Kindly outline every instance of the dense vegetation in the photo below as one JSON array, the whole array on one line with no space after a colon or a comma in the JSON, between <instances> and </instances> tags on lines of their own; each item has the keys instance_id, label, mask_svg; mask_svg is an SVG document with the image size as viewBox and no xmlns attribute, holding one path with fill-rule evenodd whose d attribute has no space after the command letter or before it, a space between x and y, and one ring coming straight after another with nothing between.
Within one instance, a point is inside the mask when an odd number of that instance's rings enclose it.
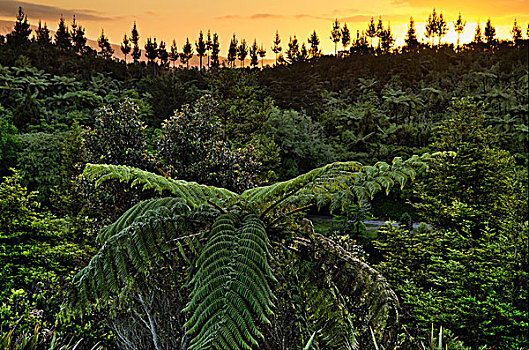
<instances>
[{"instance_id":1,"label":"dense vegetation","mask_svg":"<svg viewBox=\"0 0 529 350\"><path fill-rule=\"evenodd\" d=\"M450 349L504 348L516 349L529 347L528 236L528 45L518 32L511 42L494 40L488 21L488 37L464 46L440 45L443 30L430 33L440 43L429 45L408 39L406 47L393 49L390 29L382 30L378 49L359 39L346 51L343 27L333 24L345 49L334 56L321 56L316 48L293 43L275 67L234 69L213 64L210 69L171 68L162 52L151 53L148 63L113 60L102 33L100 53L85 46L79 25L56 33L54 43L42 26L33 41L23 13L19 13L15 30L0 41L0 233L0 348L12 349L25 341L65 348L102 346L110 348L200 348L209 344L289 349L391 348L420 349L442 343ZM401 221L400 227L388 225L369 235L358 219L368 216ZM329 231L316 232L305 214L336 214L336 222ZM442 21L434 12L430 23Z\"/></svg>"}]
</instances>

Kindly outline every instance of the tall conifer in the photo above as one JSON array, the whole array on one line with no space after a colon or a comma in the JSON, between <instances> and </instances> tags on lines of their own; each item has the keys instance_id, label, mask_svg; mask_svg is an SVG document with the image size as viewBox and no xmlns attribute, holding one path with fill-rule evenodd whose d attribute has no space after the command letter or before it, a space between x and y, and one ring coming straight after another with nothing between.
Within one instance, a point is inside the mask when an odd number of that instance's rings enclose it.
<instances>
[{"instance_id":1,"label":"tall conifer","mask_svg":"<svg viewBox=\"0 0 529 350\"><path fill-rule=\"evenodd\" d=\"M55 45L61 50L67 50L71 48L71 39L69 31L65 22L64 17L63 19L62 15L59 21L58 28L55 34Z\"/></svg>"},{"instance_id":2,"label":"tall conifer","mask_svg":"<svg viewBox=\"0 0 529 350\"><path fill-rule=\"evenodd\" d=\"M276 32L273 43L274 45L272 48L272 52L274 52L275 56L276 66L278 62L278 54L282 51L282 47L280 46L281 40L279 36L277 29Z\"/></svg>"},{"instance_id":3,"label":"tall conifer","mask_svg":"<svg viewBox=\"0 0 529 350\"><path fill-rule=\"evenodd\" d=\"M132 56L134 62L138 62L141 56L141 50L139 47L139 33L137 29L136 22L134 22L133 27L131 33L131 40L130 38L133 47L132 48L132 52L131 56Z\"/></svg>"},{"instance_id":4,"label":"tall conifer","mask_svg":"<svg viewBox=\"0 0 529 350\"><path fill-rule=\"evenodd\" d=\"M351 36L349 28L348 28L346 23L344 23L344 25L341 31L341 41L344 51L346 50L349 45L351 41Z\"/></svg>"},{"instance_id":5,"label":"tall conifer","mask_svg":"<svg viewBox=\"0 0 529 350\"><path fill-rule=\"evenodd\" d=\"M51 41L50 32L45 21L44 26L39 19L38 27L35 34L36 34L36 39L37 43L46 45L51 44Z\"/></svg>"},{"instance_id":6,"label":"tall conifer","mask_svg":"<svg viewBox=\"0 0 529 350\"><path fill-rule=\"evenodd\" d=\"M406 49L411 52L415 52L417 48L419 43L417 37L413 18L411 16L410 18L410 22L409 22L407 34L405 40L406 45Z\"/></svg>"},{"instance_id":7,"label":"tall conifer","mask_svg":"<svg viewBox=\"0 0 529 350\"><path fill-rule=\"evenodd\" d=\"M200 31L199 35L198 40L199 41L195 42L196 51L199 58L200 71L201 69L202 71L202 59L205 54L207 50L206 43L204 40L204 37L202 31Z\"/></svg>"},{"instance_id":8,"label":"tall conifer","mask_svg":"<svg viewBox=\"0 0 529 350\"><path fill-rule=\"evenodd\" d=\"M242 68L244 68L244 61L248 54L248 46L244 38L242 39L237 51L237 56L241 63Z\"/></svg>"},{"instance_id":9,"label":"tall conifer","mask_svg":"<svg viewBox=\"0 0 529 350\"><path fill-rule=\"evenodd\" d=\"M370 45L372 49L373 47L373 38L377 36L377 32L375 24L374 19L372 16L370 22L368 25L368 27L365 33L370 39Z\"/></svg>"},{"instance_id":10,"label":"tall conifer","mask_svg":"<svg viewBox=\"0 0 529 350\"><path fill-rule=\"evenodd\" d=\"M319 47L320 41L318 36L315 30L314 30L312 34L310 36L307 42L311 45L310 46L309 50L310 58L315 58L320 56L320 52Z\"/></svg>"},{"instance_id":11,"label":"tall conifer","mask_svg":"<svg viewBox=\"0 0 529 350\"><path fill-rule=\"evenodd\" d=\"M232 68L234 67L234 63L237 57L238 47L238 41L236 38L235 34L233 34L233 36L230 42L230 45L228 49L227 59L229 63L229 64Z\"/></svg>"},{"instance_id":12,"label":"tall conifer","mask_svg":"<svg viewBox=\"0 0 529 350\"><path fill-rule=\"evenodd\" d=\"M211 53L211 58L212 64L214 67L218 67L220 63L219 60L220 47L219 38L217 33L214 33L213 35Z\"/></svg>"},{"instance_id":13,"label":"tall conifer","mask_svg":"<svg viewBox=\"0 0 529 350\"><path fill-rule=\"evenodd\" d=\"M335 46L335 56L337 53L337 45L341 38L341 34L340 25L337 19L335 19L332 26L330 39L331 39Z\"/></svg>"},{"instance_id":14,"label":"tall conifer","mask_svg":"<svg viewBox=\"0 0 529 350\"><path fill-rule=\"evenodd\" d=\"M179 58L179 53L178 53L176 41L173 38L172 44L170 50L169 58L173 63L173 67L175 67L176 63L176 62Z\"/></svg>"},{"instance_id":15,"label":"tall conifer","mask_svg":"<svg viewBox=\"0 0 529 350\"><path fill-rule=\"evenodd\" d=\"M114 52L107 37L105 36L103 28L100 36L98 39L98 45L101 49L100 54L103 58L107 59L111 58Z\"/></svg>"},{"instance_id":16,"label":"tall conifer","mask_svg":"<svg viewBox=\"0 0 529 350\"><path fill-rule=\"evenodd\" d=\"M456 21L454 21L454 30L456 31L457 35L457 47L461 46L460 45L460 36L463 32L466 25L466 20L463 20L463 19L460 12L459 15Z\"/></svg>"},{"instance_id":17,"label":"tall conifer","mask_svg":"<svg viewBox=\"0 0 529 350\"><path fill-rule=\"evenodd\" d=\"M180 59L183 64L186 64L188 69L189 69L189 64L191 59L193 55L193 49L191 44L188 37L187 39L186 37L186 42L183 48L183 50L181 54L180 55Z\"/></svg>"},{"instance_id":18,"label":"tall conifer","mask_svg":"<svg viewBox=\"0 0 529 350\"><path fill-rule=\"evenodd\" d=\"M122 53L124 54L125 64L127 63L127 56L131 51L131 43L126 34L125 33L120 48Z\"/></svg>"}]
</instances>

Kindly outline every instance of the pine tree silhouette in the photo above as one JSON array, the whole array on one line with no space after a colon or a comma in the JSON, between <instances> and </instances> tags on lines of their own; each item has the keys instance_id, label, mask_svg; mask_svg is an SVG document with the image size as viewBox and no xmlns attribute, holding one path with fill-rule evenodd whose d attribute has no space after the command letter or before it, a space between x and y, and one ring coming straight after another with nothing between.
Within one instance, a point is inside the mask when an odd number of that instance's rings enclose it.
<instances>
[{"instance_id":1,"label":"pine tree silhouette","mask_svg":"<svg viewBox=\"0 0 529 350\"><path fill-rule=\"evenodd\" d=\"M432 48L434 46L434 42L437 31L437 25L438 19L437 14L434 7L433 12L429 15L425 28L425 37L428 38L428 41L432 40L431 44Z\"/></svg>"},{"instance_id":2,"label":"pine tree silhouette","mask_svg":"<svg viewBox=\"0 0 529 350\"><path fill-rule=\"evenodd\" d=\"M127 64L127 56L131 51L131 43L126 34L125 33L120 48L122 53L124 54L125 64Z\"/></svg>"},{"instance_id":3,"label":"pine tree silhouette","mask_svg":"<svg viewBox=\"0 0 529 350\"><path fill-rule=\"evenodd\" d=\"M138 62L141 56L141 50L139 47L139 33L137 29L136 22L134 22L133 27L131 33L131 39L130 39L133 46L131 55L133 59L134 63Z\"/></svg>"},{"instance_id":4,"label":"pine tree silhouette","mask_svg":"<svg viewBox=\"0 0 529 350\"><path fill-rule=\"evenodd\" d=\"M161 40L157 51L158 57L160 60L160 62L163 67L167 67L168 66L169 54L167 51L165 42Z\"/></svg>"},{"instance_id":5,"label":"pine tree silhouette","mask_svg":"<svg viewBox=\"0 0 529 350\"><path fill-rule=\"evenodd\" d=\"M206 43L206 54L208 58L208 63L207 61L208 69L211 65L210 62L210 58L212 47L213 42L212 41L210 30L208 28L208 31Z\"/></svg>"},{"instance_id":6,"label":"pine tree silhouette","mask_svg":"<svg viewBox=\"0 0 529 350\"><path fill-rule=\"evenodd\" d=\"M320 41L318 36L315 30L314 30L312 34L310 36L307 42L311 45L310 46L309 50L310 58L316 58L320 56L320 52L319 47Z\"/></svg>"},{"instance_id":7,"label":"pine tree silhouette","mask_svg":"<svg viewBox=\"0 0 529 350\"><path fill-rule=\"evenodd\" d=\"M510 32L512 36L513 40L514 44L515 43L521 39L522 39L522 32L521 28L517 22L516 18L515 17L513 27Z\"/></svg>"},{"instance_id":8,"label":"pine tree silhouette","mask_svg":"<svg viewBox=\"0 0 529 350\"><path fill-rule=\"evenodd\" d=\"M302 43L302 44L298 58L298 61L304 62L308 60L309 58L309 53L308 51L305 43Z\"/></svg>"},{"instance_id":9,"label":"pine tree silhouette","mask_svg":"<svg viewBox=\"0 0 529 350\"><path fill-rule=\"evenodd\" d=\"M158 45L156 41L156 38L152 39L151 37L148 37L146 43L144 47L145 51L145 55L148 60L148 63L153 64L158 57Z\"/></svg>"},{"instance_id":10,"label":"pine tree silhouette","mask_svg":"<svg viewBox=\"0 0 529 350\"><path fill-rule=\"evenodd\" d=\"M179 53L178 53L176 41L173 38L172 44L170 50L169 58L173 63L173 68L175 67L176 63L176 62L179 58Z\"/></svg>"},{"instance_id":11,"label":"pine tree silhouette","mask_svg":"<svg viewBox=\"0 0 529 350\"><path fill-rule=\"evenodd\" d=\"M454 21L454 30L456 31L457 35L457 46L459 49L460 43L460 36L463 32L466 25L466 20L463 20L463 19L460 12L459 15L456 21Z\"/></svg>"},{"instance_id":12,"label":"pine tree silhouette","mask_svg":"<svg viewBox=\"0 0 529 350\"><path fill-rule=\"evenodd\" d=\"M337 53L337 45L341 38L341 34L340 25L337 19L335 19L332 26L330 38L335 45L335 56Z\"/></svg>"},{"instance_id":13,"label":"pine tree silhouette","mask_svg":"<svg viewBox=\"0 0 529 350\"><path fill-rule=\"evenodd\" d=\"M382 19L380 16L377 23L376 34L376 35L378 39L378 43L377 48L380 49L381 45L381 40L384 34L384 29Z\"/></svg>"},{"instance_id":14,"label":"pine tree silhouette","mask_svg":"<svg viewBox=\"0 0 529 350\"><path fill-rule=\"evenodd\" d=\"M234 67L234 63L237 57L238 49L238 41L236 37L234 33L233 36L230 42L230 47L229 45L227 59L229 63L229 66L233 68Z\"/></svg>"},{"instance_id":15,"label":"pine tree silhouette","mask_svg":"<svg viewBox=\"0 0 529 350\"><path fill-rule=\"evenodd\" d=\"M85 36L85 29L81 26L77 24L75 13L73 16L73 20L71 28L71 35L73 47L75 51L79 53L83 53L85 50L87 39Z\"/></svg>"},{"instance_id":16,"label":"pine tree silhouette","mask_svg":"<svg viewBox=\"0 0 529 350\"><path fill-rule=\"evenodd\" d=\"M214 33L213 36L211 52L211 56L212 64L214 67L218 67L220 64L219 59L220 47L219 38L217 33Z\"/></svg>"},{"instance_id":17,"label":"pine tree silhouette","mask_svg":"<svg viewBox=\"0 0 529 350\"><path fill-rule=\"evenodd\" d=\"M51 41L50 32L45 21L44 25L42 25L40 20L39 19L38 27L35 34L36 34L36 42L42 45L47 45L51 44Z\"/></svg>"},{"instance_id":18,"label":"pine tree silhouette","mask_svg":"<svg viewBox=\"0 0 529 350\"><path fill-rule=\"evenodd\" d=\"M483 42L483 36L482 31L480 25L480 21L478 20L476 28L475 27L475 32L473 40L474 43L478 44Z\"/></svg>"},{"instance_id":19,"label":"pine tree silhouette","mask_svg":"<svg viewBox=\"0 0 529 350\"><path fill-rule=\"evenodd\" d=\"M372 49L373 47L373 37L374 39L377 35L377 31L373 17L371 17L371 20L366 31L366 35L370 38L370 45Z\"/></svg>"},{"instance_id":20,"label":"pine tree silhouette","mask_svg":"<svg viewBox=\"0 0 529 350\"><path fill-rule=\"evenodd\" d=\"M250 65L254 67L254 68L258 65L259 61L259 55L258 53L259 49L255 38L254 41L251 47L250 48L249 53L251 61L250 60Z\"/></svg>"},{"instance_id":21,"label":"pine tree silhouette","mask_svg":"<svg viewBox=\"0 0 529 350\"><path fill-rule=\"evenodd\" d=\"M288 45L288 49L286 52L287 59L289 63L293 63L299 60L300 55L298 39L294 35L293 39L291 36Z\"/></svg>"},{"instance_id":22,"label":"pine tree silhouette","mask_svg":"<svg viewBox=\"0 0 529 350\"><path fill-rule=\"evenodd\" d=\"M416 52L417 49L419 44L416 33L415 25L414 22L413 17L410 17L410 20L405 40L406 46L406 50L410 52Z\"/></svg>"},{"instance_id":23,"label":"pine tree silhouette","mask_svg":"<svg viewBox=\"0 0 529 350\"><path fill-rule=\"evenodd\" d=\"M278 54L282 51L282 47L280 45L281 41L277 29L276 32L275 37L273 42L274 46L273 45L272 50L275 54L275 62L277 66L278 60Z\"/></svg>"},{"instance_id":24,"label":"pine tree silhouette","mask_svg":"<svg viewBox=\"0 0 529 350\"><path fill-rule=\"evenodd\" d=\"M388 21L388 25L387 29L383 30L382 31L380 38L381 42L381 48L384 53L389 53L394 44L395 40L391 31L391 27Z\"/></svg>"},{"instance_id":25,"label":"pine tree silhouette","mask_svg":"<svg viewBox=\"0 0 529 350\"><path fill-rule=\"evenodd\" d=\"M67 50L71 48L71 39L69 31L65 23L64 19L61 14L58 26L58 28L55 34L55 44L59 49L60 50Z\"/></svg>"},{"instance_id":26,"label":"pine tree silhouette","mask_svg":"<svg viewBox=\"0 0 529 350\"><path fill-rule=\"evenodd\" d=\"M440 47L442 37L446 35L448 31L448 25L445 19L444 18L442 13L441 12L437 20L436 27L436 33L438 37L438 47Z\"/></svg>"},{"instance_id":27,"label":"pine tree silhouette","mask_svg":"<svg viewBox=\"0 0 529 350\"><path fill-rule=\"evenodd\" d=\"M237 50L237 55L238 59L241 61L242 68L244 68L244 61L248 54L248 46L245 40L246 39L242 39L240 44Z\"/></svg>"},{"instance_id":28,"label":"pine tree silhouette","mask_svg":"<svg viewBox=\"0 0 529 350\"><path fill-rule=\"evenodd\" d=\"M351 37L349 28L348 28L346 23L345 23L341 31L341 41L344 51L346 50L351 41Z\"/></svg>"},{"instance_id":29,"label":"pine tree silhouette","mask_svg":"<svg viewBox=\"0 0 529 350\"><path fill-rule=\"evenodd\" d=\"M196 51L199 58L200 71L201 69L202 71L202 59L205 54L207 49L206 46L206 42L204 41L204 37L202 31L200 31L199 35L198 40L199 41L195 42Z\"/></svg>"},{"instance_id":30,"label":"pine tree silhouette","mask_svg":"<svg viewBox=\"0 0 529 350\"><path fill-rule=\"evenodd\" d=\"M186 43L183 48L183 52L180 55L180 59L183 64L187 64L187 68L189 69L189 62L191 59L193 55L193 49L191 43L189 42L189 38L186 38Z\"/></svg>"},{"instance_id":31,"label":"pine tree silhouette","mask_svg":"<svg viewBox=\"0 0 529 350\"><path fill-rule=\"evenodd\" d=\"M100 54L104 59L110 59L112 56L114 52L107 37L105 36L103 28L100 36L98 39L98 45L101 49Z\"/></svg>"},{"instance_id":32,"label":"pine tree silhouette","mask_svg":"<svg viewBox=\"0 0 529 350\"><path fill-rule=\"evenodd\" d=\"M15 45L23 45L29 43L29 37L32 31L28 22L27 15L25 15L21 7L19 7L18 12L16 16L16 20L14 28L12 32L7 35L8 43Z\"/></svg>"},{"instance_id":33,"label":"pine tree silhouette","mask_svg":"<svg viewBox=\"0 0 529 350\"><path fill-rule=\"evenodd\" d=\"M496 37L496 30L494 26L492 26L490 18L489 18L486 23L486 25L484 31L484 35L486 43L489 45L493 44L496 40L495 35Z\"/></svg>"},{"instance_id":34,"label":"pine tree silhouette","mask_svg":"<svg viewBox=\"0 0 529 350\"><path fill-rule=\"evenodd\" d=\"M258 51L258 54L261 59L261 67L264 68L264 58L266 55L266 48L265 50L263 45L262 43Z\"/></svg>"}]
</instances>

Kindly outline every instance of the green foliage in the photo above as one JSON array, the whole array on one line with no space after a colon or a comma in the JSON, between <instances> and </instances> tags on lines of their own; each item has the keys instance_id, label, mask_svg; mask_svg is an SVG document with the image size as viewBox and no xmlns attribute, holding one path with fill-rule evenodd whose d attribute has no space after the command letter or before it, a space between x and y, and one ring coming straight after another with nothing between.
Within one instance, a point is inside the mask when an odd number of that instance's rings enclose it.
<instances>
[{"instance_id":1,"label":"green foliage","mask_svg":"<svg viewBox=\"0 0 529 350\"><path fill-rule=\"evenodd\" d=\"M291 110L287 111L281 111L275 108L265 124L266 135L274 140L281 148L281 158L282 160L280 178L287 178L299 175L334 159L331 149L324 140L321 126L317 123L312 121L310 117L305 114Z\"/></svg>"},{"instance_id":2,"label":"green foliage","mask_svg":"<svg viewBox=\"0 0 529 350\"><path fill-rule=\"evenodd\" d=\"M352 239L360 239L366 231L366 228L363 222L367 217L368 204L367 206L365 202L363 206L352 204L345 205L341 211L340 215L333 215L333 223L330 229L331 237L345 246L348 251L353 251L351 244Z\"/></svg>"},{"instance_id":3,"label":"green foliage","mask_svg":"<svg viewBox=\"0 0 529 350\"><path fill-rule=\"evenodd\" d=\"M148 164L146 125L138 116L138 106L127 98L118 105L117 109L108 106L103 108L97 117L93 128L87 127L83 133L84 143L87 153L87 159L92 162L103 163L120 163L125 165L140 166Z\"/></svg>"},{"instance_id":4,"label":"green foliage","mask_svg":"<svg viewBox=\"0 0 529 350\"><path fill-rule=\"evenodd\" d=\"M24 175L24 182L30 189L38 191L37 198L48 206L51 192L54 187L60 185L62 181L61 174L61 163L63 144L65 133L50 134L40 132L31 134L22 134L17 136L21 150L18 152L16 166Z\"/></svg>"},{"instance_id":5,"label":"green foliage","mask_svg":"<svg viewBox=\"0 0 529 350\"><path fill-rule=\"evenodd\" d=\"M72 276L72 270L86 259L87 254L92 254L92 248L70 242L66 229L70 223L64 220L58 219L49 214L40 212L40 206L36 199L36 193L27 191L21 184L21 175L16 171L13 176L5 177L0 186L0 329L5 332L1 336L10 337L12 343L22 339L37 327L42 330L47 329L52 333L61 328L66 329L68 325L56 325L57 315L61 306L66 299L65 287ZM39 332L40 342L47 344L54 341ZM84 328L86 338L93 336L90 324ZM78 329L71 333L81 334ZM103 336L96 331L97 336ZM58 337L54 344L58 344Z\"/></svg>"},{"instance_id":6,"label":"green foliage","mask_svg":"<svg viewBox=\"0 0 529 350\"><path fill-rule=\"evenodd\" d=\"M16 136L17 130L8 120L3 117L0 117L0 176L8 175L7 174L9 167L15 165L16 156L16 152L19 147L19 143Z\"/></svg>"},{"instance_id":7,"label":"green foliage","mask_svg":"<svg viewBox=\"0 0 529 350\"><path fill-rule=\"evenodd\" d=\"M30 90L28 86L26 93L26 96L13 112L13 122L16 127L20 130L26 130L28 126L32 126L40 124L41 111L39 106L32 95Z\"/></svg>"},{"instance_id":8,"label":"green foliage","mask_svg":"<svg viewBox=\"0 0 529 350\"><path fill-rule=\"evenodd\" d=\"M242 144L249 142L253 135L257 135L262 133L264 129L264 124L272 112L273 102L270 98L265 97L262 90L258 85L256 74L242 70L220 69L214 71L207 76L210 91L212 95L218 103L217 115L218 119L222 126L223 136L230 141Z\"/></svg>"},{"instance_id":9,"label":"green foliage","mask_svg":"<svg viewBox=\"0 0 529 350\"><path fill-rule=\"evenodd\" d=\"M241 191L253 187L260 177L260 163L256 156L256 151L251 144L239 148L231 147L229 143L223 140L221 126L218 120L218 106L215 100L207 95L198 100L194 105L185 105L181 111L177 113L163 124L157 147L159 157L167 173L171 176L183 179L197 181L201 183L223 187L237 191Z\"/></svg>"},{"instance_id":10,"label":"green foliage","mask_svg":"<svg viewBox=\"0 0 529 350\"><path fill-rule=\"evenodd\" d=\"M74 282L78 288L75 305L85 306L94 301L101 303L108 302L116 293L121 301L143 285L153 269L174 268L176 280L182 278L178 271L189 273L193 287L186 310L190 311L188 335L193 337L190 345L201 349L213 346L224 348L250 347L263 334L253 319L266 323L272 306L272 290L265 281L273 278L268 263L269 237L278 237L280 242L289 234L278 229L278 224L293 224L287 217L312 205L323 203L339 206L347 196L351 200L362 200L385 188L387 192L396 182L403 186L408 179L415 177L416 171L426 166L424 158L415 157L408 160L395 159L392 165L378 163L374 166L365 166L355 162L333 163L288 181L245 191L240 196L228 190L164 177L126 166L100 165L86 165L85 176L97 185L109 179L116 179L159 192L170 192L174 197L155 199L138 203L126 212L114 223L101 232L99 238L103 246L87 266L76 275ZM357 259L350 257L330 241L321 236L319 243L322 249L339 250L336 256L351 266L361 281L355 293L367 293L375 291L376 299L366 310L366 322L374 322L380 327L376 330L386 342L390 342L385 329L394 327L393 321L383 321L394 316L394 296L387 285L371 267ZM348 313L344 310L329 317L337 320ZM240 225L233 216L217 216L221 213L244 217ZM186 261L189 267L176 270L174 265ZM265 227L276 230L274 235L267 235ZM351 333L348 320L343 326ZM217 218L211 228L212 218ZM168 254L174 251L180 254Z\"/></svg>"},{"instance_id":11,"label":"green foliage","mask_svg":"<svg viewBox=\"0 0 529 350\"><path fill-rule=\"evenodd\" d=\"M274 280L267 260L270 256L268 238L263 222L255 216L247 215L239 224L237 218L226 216L217 217L208 236L208 242L203 248L195 263L197 270L190 282L193 286L188 305L184 311L192 311L192 317L186 322L185 327L189 327L188 334L195 335L190 345L190 349L222 348L229 349L249 349L259 344L255 338L263 338L263 335L255 325L253 315L262 323L271 323L266 316L272 313L274 296L268 284L268 279Z\"/></svg>"},{"instance_id":12,"label":"green foliage","mask_svg":"<svg viewBox=\"0 0 529 350\"><path fill-rule=\"evenodd\" d=\"M499 234L488 231L482 232L480 238L474 239L453 231L423 230L409 231L405 229L387 226L380 230L378 234L380 241L375 243L382 259L377 268L386 276L401 300L403 324L415 339L426 340L432 323L452 330L464 343L473 347L482 346L516 349L527 347L529 345L526 300L529 295L526 282L528 273L523 267L528 256L527 239L527 223L516 226L515 231Z\"/></svg>"},{"instance_id":13,"label":"green foliage","mask_svg":"<svg viewBox=\"0 0 529 350\"><path fill-rule=\"evenodd\" d=\"M459 230L468 229L475 237L485 225L497 230L503 227L503 223L510 218L517 220L527 220L527 214L522 208L523 198L517 187L521 180L514 170L514 159L505 151L494 147L494 138L489 127L486 127L480 107L466 100L454 104L451 117L439 130L435 148L446 152L439 154L430 170L431 181L417 186L416 192L421 202L415 205L429 222L439 227Z\"/></svg>"}]
</instances>

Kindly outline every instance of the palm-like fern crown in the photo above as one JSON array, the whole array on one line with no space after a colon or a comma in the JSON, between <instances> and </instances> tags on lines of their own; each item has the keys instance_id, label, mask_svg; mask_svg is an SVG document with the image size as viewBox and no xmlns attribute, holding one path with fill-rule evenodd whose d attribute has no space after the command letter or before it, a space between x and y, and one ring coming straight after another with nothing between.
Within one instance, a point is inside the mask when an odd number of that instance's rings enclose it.
<instances>
[{"instance_id":1,"label":"palm-like fern crown","mask_svg":"<svg viewBox=\"0 0 529 350\"><path fill-rule=\"evenodd\" d=\"M191 288L190 299L185 311L191 315L186 324L188 334L192 337L191 348L248 349L257 344L262 335L255 321L267 323L274 307L274 296L269 283L275 280L268 264L271 246L266 231L292 214L313 206L329 205L332 211L352 201L365 202L383 189L387 192L397 183L402 187L410 180L414 179L418 170L425 167L430 155L414 156L407 160L397 158L390 164L379 162L372 166L365 166L357 162L337 162L316 169L290 180L248 190L240 194L224 189L164 177L126 166L87 164L84 174L97 185L106 180L115 179L172 196L140 202L126 212L114 223L101 231L98 238L103 245L88 265L77 274L74 280L77 287L76 302L83 306L91 301L106 300L113 295L123 295L132 290L140 279L155 268L170 265L174 259L184 259L189 265L190 271L194 273L188 283ZM192 226L192 221L213 222L209 231ZM370 271L357 276L365 282L376 280L373 276L376 272ZM369 268L357 263L359 272Z\"/></svg>"}]
</instances>

